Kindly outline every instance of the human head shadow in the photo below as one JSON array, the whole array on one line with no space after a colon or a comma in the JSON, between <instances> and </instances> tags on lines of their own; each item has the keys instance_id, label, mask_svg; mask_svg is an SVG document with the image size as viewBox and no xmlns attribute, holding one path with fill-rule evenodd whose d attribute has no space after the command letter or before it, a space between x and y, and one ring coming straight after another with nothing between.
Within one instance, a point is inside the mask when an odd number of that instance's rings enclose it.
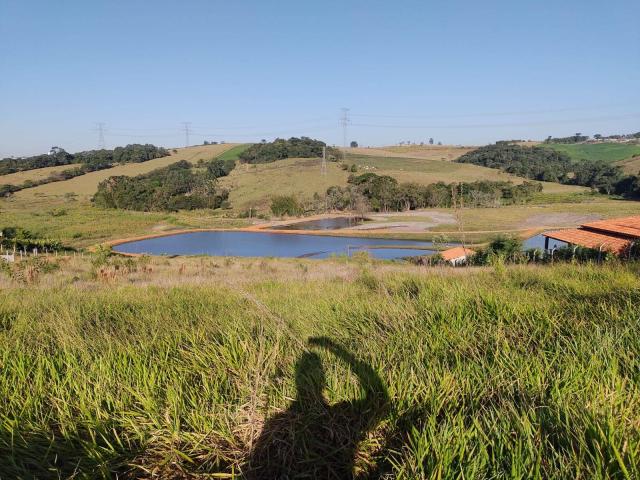
<instances>
[{"instance_id":1,"label":"human head shadow","mask_svg":"<svg viewBox=\"0 0 640 480\"><path fill-rule=\"evenodd\" d=\"M266 422L260 435L255 443L246 466L245 477L249 479L308 478L339 479L352 478L359 445L371 429L375 428L388 410L389 398L384 384L377 373L371 366L357 358L340 345L325 336L308 340L311 346L324 349L346 365L357 377L362 393L360 397L331 404L326 401L323 392L326 385L325 371L320 356L312 351L306 351L300 355L295 367L296 397L287 410L271 418Z\"/></svg>"}]
</instances>

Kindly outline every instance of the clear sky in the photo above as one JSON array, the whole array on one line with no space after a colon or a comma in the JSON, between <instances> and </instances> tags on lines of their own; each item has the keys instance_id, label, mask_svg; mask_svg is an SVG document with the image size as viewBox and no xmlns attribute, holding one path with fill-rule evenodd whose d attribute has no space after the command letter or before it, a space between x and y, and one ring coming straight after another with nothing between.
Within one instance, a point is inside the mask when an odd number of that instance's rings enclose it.
<instances>
[{"instance_id":1,"label":"clear sky","mask_svg":"<svg viewBox=\"0 0 640 480\"><path fill-rule=\"evenodd\" d=\"M296 1L136 0L0 0L0 156L40 153L57 144L72 152L98 146L94 122L105 122L107 148L137 141L175 147L185 144L180 122L192 122L191 144L205 140L252 141L278 136L307 135L342 145L341 107L351 108L348 138L364 145L392 144L403 140L426 141L430 136L444 143L476 144L505 139L569 135L575 132L607 134L640 130L640 1L636 0L401 1L351 0Z\"/></svg>"}]
</instances>

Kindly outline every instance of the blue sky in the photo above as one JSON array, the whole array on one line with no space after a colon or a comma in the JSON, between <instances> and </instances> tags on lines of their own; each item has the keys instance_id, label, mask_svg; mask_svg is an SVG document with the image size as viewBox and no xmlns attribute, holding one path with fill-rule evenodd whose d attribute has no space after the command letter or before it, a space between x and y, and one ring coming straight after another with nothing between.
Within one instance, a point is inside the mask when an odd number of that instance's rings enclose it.
<instances>
[{"instance_id":1,"label":"blue sky","mask_svg":"<svg viewBox=\"0 0 640 480\"><path fill-rule=\"evenodd\" d=\"M192 144L206 140L251 141L278 136L307 135L341 145L340 107L350 107L348 138L365 145L393 144L403 140L426 141L430 136L447 144L480 144L508 138L535 138L579 132L605 134L640 130L640 2L632 0L602 2L569 0L509 1L255 1L158 0L64 1L0 0L0 156L40 153L57 144L71 151L95 148L98 140L93 123L105 122L107 147L138 141L176 147L185 144L180 122L192 122Z\"/></svg>"}]
</instances>

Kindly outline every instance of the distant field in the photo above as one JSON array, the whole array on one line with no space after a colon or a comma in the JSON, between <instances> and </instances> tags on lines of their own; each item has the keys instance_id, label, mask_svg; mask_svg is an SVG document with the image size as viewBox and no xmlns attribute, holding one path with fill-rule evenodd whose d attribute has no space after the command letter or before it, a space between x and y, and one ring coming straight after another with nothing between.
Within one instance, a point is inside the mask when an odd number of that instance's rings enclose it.
<instances>
[{"instance_id":1,"label":"distant field","mask_svg":"<svg viewBox=\"0 0 640 480\"><path fill-rule=\"evenodd\" d=\"M252 144L241 144L229 149L225 151L221 154L216 157L222 160L238 160L240 154L249 148Z\"/></svg>"},{"instance_id":2,"label":"distant field","mask_svg":"<svg viewBox=\"0 0 640 480\"><path fill-rule=\"evenodd\" d=\"M619 144L609 143L603 143L601 144L543 144L544 147L568 154L573 160L602 161L610 163L620 162L635 156L640 155L640 145Z\"/></svg>"},{"instance_id":3,"label":"distant field","mask_svg":"<svg viewBox=\"0 0 640 480\"><path fill-rule=\"evenodd\" d=\"M28 180L34 181L38 181L48 177L53 174L66 170L75 168L80 166L82 164L70 164L68 165L57 166L51 167L47 167L19 172L6 175L0 175L0 185L3 184L20 185Z\"/></svg>"},{"instance_id":4,"label":"distant field","mask_svg":"<svg viewBox=\"0 0 640 480\"><path fill-rule=\"evenodd\" d=\"M525 179L498 170L470 164L451 162L447 161L409 158L396 158L374 157L359 155L348 155L345 161L349 163L355 163L359 168L361 173L369 171L392 176L401 182L414 182L426 184L442 181L446 183L457 182L469 182L481 180L502 181L511 181L515 183L522 183ZM544 186L544 190L549 193L586 191L584 187L571 186L547 182L541 182Z\"/></svg>"},{"instance_id":5,"label":"distant field","mask_svg":"<svg viewBox=\"0 0 640 480\"><path fill-rule=\"evenodd\" d=\"M185 160L194 163L201 159L208 160L236 146L235 144L197 146L179 149L172 155L139 163L132 163L121 165L108 169L89 173L69 180L47 184L17 192L15 196L16 200L39 197L63 196L68 193L74 193L78 196L88 198L94 194L99 183L109 177L119 175L133 176L147 173L155 169L167 166L181 160Z\"/></svg>"},{"instance_id":6,"label":"distant field","mask_svg":"<svg viewBox=\"0 0 640 480\"><path fill-rule=\"evenodd\" d=\"M349 155L360 155L384 157L409 158L419 158L435 160L446 160L451 161L470 151L477 147L437 146L423 146L413 145L411 146L389 146L373 148L356 148L342 149Z\"/></svg>"}]
</instances>

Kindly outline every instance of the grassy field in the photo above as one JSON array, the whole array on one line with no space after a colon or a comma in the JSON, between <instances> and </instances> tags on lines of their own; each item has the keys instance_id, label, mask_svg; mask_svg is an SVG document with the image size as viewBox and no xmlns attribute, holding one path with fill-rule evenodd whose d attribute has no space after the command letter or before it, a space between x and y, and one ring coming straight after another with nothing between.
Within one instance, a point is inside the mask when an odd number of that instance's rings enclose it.
<instances>
[{"instance_id":1,"label":"grassy field","mask_svg":"<svg viewBox=\"0 0 640 480\"><path fill-rule=\"evenodd\" d=\"M54 174L68 169L72 169L80 166L82 164L70 164L67 165L51 167L47 167L8 174L9 175L0 175L0 185L3 184L20 185L29 180L35 182L46 178Z\"/></svg>"},{"instance_id":2,"label":"grassy field","mask_svg":"<svg viewBox=\"0 0 640 480\"><path fill-rule=\"evenodd\" d=\"M362 262L291 260L158 259L116 260L92 266L88 258L63 260L59 272L34 274L28 287L0 275L0 478L233 478L241 474L251 478L357 478L486 478L543 479L639 478L640 472L640 271L637 265L528 267L484 269L429 269Z\"/></svg>"},{"instance_id":3,"label":"grassy field","mask_svg":"<svg viewBox=\"0 0 640 480\"><path fill-rule=\"evenodd\" d=\"M357 155L348 155L344 161L349 164L354 163L359 167L361 172L371 171L375 173L389 175L401 182L414 182L426 184L442 181L446 183L457 182L470 182L482 180L499 181L510 181L516 183L522 183L525 179L510 174L503 171L470 164L436 160L409 158L376 157ZM586 191L587 188L548 182L541 182L544 187L544 191L548 193L565 193Z\"/></svg>"},{"instance_id":4,"label":"grassy field","mask_svg":"<svg viewBox=\"0 0 640 480\"><path fill-rule=\"evenodd\" d=\"M240 165L226 178L221 179L221 185L230 190L230 202L235 211L246 211L249 207L262 211L268 211L270 200L274 195L293 194L301 198L310 199L314 193L323 194L329 186L336 185L345 186L350 173L340 169L339 164L328 161L326 177L320 174L320 159L288 159L266 164L248 165ZM439 181L450 182L458 181L497 180L521 183L524 179L497 170L469 164L464 164L447 161L411 158L380 157L348 154L343 162L349 165L354 164L358 166L358 173L372 172L382 175L391 175L400 182L434 183ZM587 188L543 182L545 193L571 193L587 191Z\"/></svg>"},{"instance_id":5,"label":"grassy field","mask_svg":"<svg viewBox=\"0 0 640 480\"><path fill-rule=\"evenodd\" d=\"M16 199L27 199L35 197L61 197L67 194L73 194L85 199L91 197L96 191L99 183L109 177L118 175L133 176L147 173L155 169L167 166L181 160L185 160L194 163L201 159L208 160L230 149L234 148L235 144L226 144L222 145L204 145L178 149L172 155L139 163L128 163L111 168L90 173L68 180L48 184L23 190L15 194Z\"/></svg>"},{"instance_id":6,"label":"grassy field","mask_svg":"<svg viewBox=\"0 0 640 480\"><path fill-rule=\"evenodd\" d=\"M550 148L568 154L573 160L602 161L609 163L621 162L635 156L640 155L640 145L619 144L611 143L603 143L601 144L547 144L541 145L546 148Z\"/></svg>"},{"instance_id":7,"label":"grassy field","mask_svg":"<svg viewBox=\"0 0 640 480\"><path fill-rule=\"evenodd\" d=\"M409 145L411 146L389 146L369 148L366 147L341 149L346 153L350 155L363 155L381 157L410 158L415 158L433 160L441 160L452 161L477 147L468 147L444 145L440 146L435 145L429 146Z\"/></svg>"},{"instance_id":8,"label":"grassy field","mask_svg":"<svg viewBox=\"0 0 640 480\"><path fill-rule=\"evenodd\" d=\"M87 247L104 241L185 228L231 228L247 225L246 220L230 218L226 218L227 211L215 211L145 212L95 208L85 199L67 199L56 197L41 197L0 199L0 227L22 227L32 232L40 238L48 238L62 241L66 245L77 247Z\"/></svg>"},{"instance_id":9,"label":"grassy field","mask_svg":"<svg viewBox=\"0 0 640 480\"><path fill-rule=\"evenodd\" d=\"M288 159L270 163L251 165L247 164L239 165L226 177L220 179L220 185L230 190L229 200L234 211L245 211L250 207L264 212L268 212L272 196L288 194L295 194L300 198L310 199L314 193L324 194L329 186L336 185L346 185L349 173L340 169L337 163L327 162L327 176L321 176L321 162L320 158L310 159L304 159Z\"/></svg>"},{"instance_id":10,"label":"grassy field","mask_svg":"<svg viewBox=\"0 0 640 480\"><path fill-rule=\"evenodd\" d=\"M632 175L640 175L640 155L635 155L637 156L627 159L615 163L621 168L622 168L625 173Z\"/></svg>"}]
</instances>

